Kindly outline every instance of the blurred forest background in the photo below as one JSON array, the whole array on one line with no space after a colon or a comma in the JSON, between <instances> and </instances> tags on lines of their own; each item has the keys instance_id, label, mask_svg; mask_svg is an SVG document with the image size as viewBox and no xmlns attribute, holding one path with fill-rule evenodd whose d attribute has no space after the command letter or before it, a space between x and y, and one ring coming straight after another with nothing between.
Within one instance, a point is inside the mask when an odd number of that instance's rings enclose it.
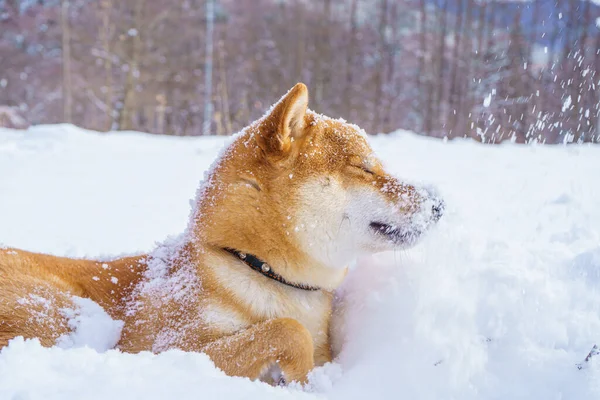
<instances>
[{"instance_id":1,"label":"blurred forest background","mask_svg":"<svg viewBox=\"0 0 600 400\"><path fill-rule=\"evenodd\" d=\"M542 0L520 1L480 0L19 0L0 0L0 123L12 112L32 124L68 122L93 130L135 130L173 135L230 134L249 124L298 81L306 82L311 93L311 108L326 115L345 118L372 133L389 132L401 128L436 137L469 137L492 144L503 141L559 143L570 142L600 142L600 0Z\"/></svg>"}]
</instances>

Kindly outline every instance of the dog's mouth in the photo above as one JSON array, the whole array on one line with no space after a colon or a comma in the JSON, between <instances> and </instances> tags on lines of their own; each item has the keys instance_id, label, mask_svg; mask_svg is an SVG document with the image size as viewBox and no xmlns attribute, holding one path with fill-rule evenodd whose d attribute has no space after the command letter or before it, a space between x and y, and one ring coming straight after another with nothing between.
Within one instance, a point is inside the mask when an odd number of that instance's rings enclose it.
<instances>
[{"instance_id":1,"label":"dog's mouth","mask_svg":"<svg viewBox=\"0 0 600 400\"><path fill-rule=\"evenodd\" d=\"M400 245L410 245L415 243L421 235L421 231L417 229L408 229L380 222L371 222L370 227L376 234L382 236L395 244Z\"/></svg>"}]
</instances>

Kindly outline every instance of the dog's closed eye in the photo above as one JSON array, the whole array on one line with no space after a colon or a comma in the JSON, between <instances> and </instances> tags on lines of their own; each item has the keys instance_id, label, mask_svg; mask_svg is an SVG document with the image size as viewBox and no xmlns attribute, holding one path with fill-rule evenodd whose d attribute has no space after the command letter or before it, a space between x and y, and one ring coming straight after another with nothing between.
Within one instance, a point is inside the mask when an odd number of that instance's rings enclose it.
<instances>
[{"instance_id":1,"label":"dog's closed eye","mask_svg":"<svg viewBox=\"0 0 600 400\"><path fill-rule=\"evenodd\" d=\"M241 178L240 180L247 185L257 190L257 191L261 191L261 189L258 183L255 181L251 179L245 178Z\"/></svg>"},{"instance_id":2,"label":"dog's closed eye","mask_svg":"<svg viewBox=\"0 0 600 400\"><path fill-rule=\"evenodd\" d=\"M375 172L370 169L367 167L363 165L351 165L355 168L359 169L363 172L370 175L375 175Z\"/></svg>"}]
</instances>

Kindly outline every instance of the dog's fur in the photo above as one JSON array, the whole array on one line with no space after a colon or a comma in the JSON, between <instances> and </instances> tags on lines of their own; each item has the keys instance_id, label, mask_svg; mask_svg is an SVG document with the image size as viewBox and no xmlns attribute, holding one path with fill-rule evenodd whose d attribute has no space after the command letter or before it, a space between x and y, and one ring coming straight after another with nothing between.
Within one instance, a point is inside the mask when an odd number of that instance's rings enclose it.
<instances>
[{"instance_id":1,"label":"dog's fur","mask_svg":"<svg viewBox=\"0 0 600 400\"><path fill-rule=\"evenodd\" d=\"M11 249L0 249L0 349L13 337L39 338L43 345L50 346L73 329L65 309L78 310L73 296L88 298L98 303L113 319L125 321L118 348L126 352L152 351L159 352L170 348L206 352L217 366L230 375L263 378L270 367L279 366L286 380L304 381L311 368L331 360L329 327L333 292L345 276L348 263L360 252L374 252L412 244L419 235L441 215L441 202L428 192L403 183L386 173L372 152L362 131L356 126L324 117L307 110L308 92L304 84L297 84L263 117L241 132L211 169L199 192L187 231L177 240L163 245L148 255L119 259L109 262L70 259ZM249 253L268 263L286 281L321 288L313 291L295 288L262 275L224 249L229 248Z\"/></svg>"}]
</instances>

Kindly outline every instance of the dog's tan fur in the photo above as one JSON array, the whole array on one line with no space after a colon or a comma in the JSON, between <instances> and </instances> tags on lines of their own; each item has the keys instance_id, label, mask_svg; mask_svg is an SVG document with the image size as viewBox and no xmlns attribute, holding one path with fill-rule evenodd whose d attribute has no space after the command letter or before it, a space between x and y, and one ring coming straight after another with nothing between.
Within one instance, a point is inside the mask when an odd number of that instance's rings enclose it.
<instances>
[{"instance_id":1,"label":"dog's tan fur","mask_svg":"<svg viewBox=\"0 0 600 400\"><path fill-rule=\"evenodd\" d=\"M355 126L320 116L307 110L308 92L304 84L298 84L264 117L247 128L229 147L213 168L199 193L187 232L176 243L164 245L152 254L107 262L70 259L12 249L0 249L0 349L13 337L39 338L44 345L50 346L72 329L63 308L76 308L72 296L89 298L101 305L112 318L125 321L118 348L126 352L159 351L174 348L207 353L217 366L230 375L260 378L274 364L278 365L287 380L304 381L311 368L331 360L329 329L333 291L346 275L346 268L330 268L324 241L314 243L310 241L321 220L328 219L326 206L312 203L328 193L356 190L377 192L400 213L415 213L422 199L413 186L403 184L386 173ZM306 291L288 286L259 274L223 249L234 248L260 257L288 281L319 287L318 291ZM398 204L399 197L410 200ZM371 251L382 250L373 244Z\"/></svg>"}]
</instances>

